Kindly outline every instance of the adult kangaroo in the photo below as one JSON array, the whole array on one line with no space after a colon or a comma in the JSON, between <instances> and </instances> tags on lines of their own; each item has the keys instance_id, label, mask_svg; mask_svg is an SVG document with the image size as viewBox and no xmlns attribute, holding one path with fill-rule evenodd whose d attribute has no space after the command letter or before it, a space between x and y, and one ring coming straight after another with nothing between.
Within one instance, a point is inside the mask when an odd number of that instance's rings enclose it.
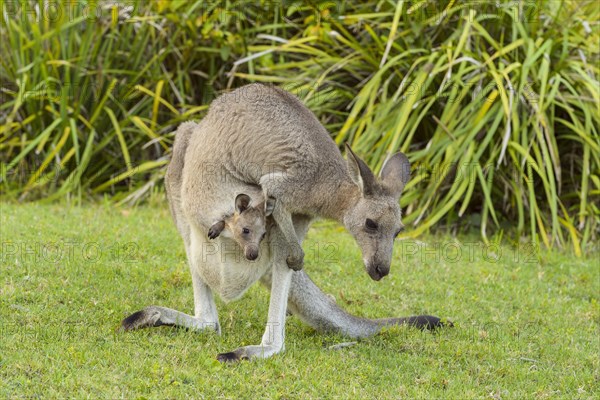
<instances>
[{"instance_id":1,"label":"adult kangaroo","mask_svg":"<svg viewBox=\"0 0 600 400\"><path fill-rule=\"evenodd\" d=\"M183 239L192 275L195 305L194 317L165 307L150 306L127 317L121 324L125 330L151 326L175 325L197 330L212 329L221 332L213 296L214 290L226 301L237 299L257 280L271 287L267 326L260 345L241 347L231 352L217 355L220 362L270 356L284 350L286 307L307 324L320 331L335 331L354 338L367 337L390 325L407 324L430 329L443 325L439 318L425 315L404 318L366 319L348 314L318 288L304 271L294 271L288 267L288 239L279 224L269 224L267 238L261 242L260 258L250 262L235 252L236 244L230 239L218 236L213 243L206 238L214 216L223 214L222 204L229 204L238 191L248 192L247 187L257 185L275 198L275 212L290 216L290 223L299 242L303 240L312 219L322 217L338 220L352 234L362 251L365 268L372 279L379 280L389 273L394 239L402 227L399 197L409 177L409 162L402 153L395 154L385 162L379 178L348 148L347 163L326 130L311 112L294 96L278 88L253 83L219 97L212 103L206 116L200 123L185 123L178 128L171 161L166 174L167 195L175 223Z\"/></svg>"}]
</instances>

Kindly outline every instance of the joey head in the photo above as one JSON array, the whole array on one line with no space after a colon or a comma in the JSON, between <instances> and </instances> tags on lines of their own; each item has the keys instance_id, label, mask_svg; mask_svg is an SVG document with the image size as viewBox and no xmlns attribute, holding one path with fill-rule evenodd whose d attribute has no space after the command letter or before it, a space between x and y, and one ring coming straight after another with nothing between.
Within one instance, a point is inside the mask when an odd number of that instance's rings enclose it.
<instances>
[{"instance_id":1,"label":"joey head","mask_svg":"<svg viewBox=\"0 0 600 400\"><path fill-rule=\"evenodd\" d=\"M231 214L224 216L224 218L211 226L208 232L208 237L215 240L224 230L227 236L235 240L243 250L245 258L252 261L258 258L259 254L259 245L266 235L267 231L266 229L267 219L271 214L273 207L273 202L269 200L262 202L255 206L251 206L251 198L247 195L242 193L237 195L235 202L235 211Z\"/></svg>"}]
</instances>

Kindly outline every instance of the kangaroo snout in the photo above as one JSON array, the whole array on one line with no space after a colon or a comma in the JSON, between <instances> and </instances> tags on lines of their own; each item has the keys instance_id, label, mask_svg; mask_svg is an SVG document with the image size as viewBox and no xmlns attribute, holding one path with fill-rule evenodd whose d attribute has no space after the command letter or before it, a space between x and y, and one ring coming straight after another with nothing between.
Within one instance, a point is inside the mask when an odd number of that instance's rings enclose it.
<instances>
[{"instance_id":1,"label":"kangaroo snout","mask_svg":"<svg viewBox=\"0 0 600 400\"><path fill-rule=\"evenodd\" d=\"M257 246L247 245L249 246L245 246L244 252L245 256L246 259L252 261L257 259L259 254L258 248Z\"/></svg>"},{"instance_id":2,"label":"kangaroo snout","mask_svg":"<svg viewBox=\"0 0 600 400\"><path fill-rule=\"evenodd\" d=\"M390 266L388 264L387 266L383 264L378 263L376 264L372 264L367 267L367 271L369 275L373 280L378 281L380 280L384 277L389 274L390 270Z\"/></svg>"}]
</instances>

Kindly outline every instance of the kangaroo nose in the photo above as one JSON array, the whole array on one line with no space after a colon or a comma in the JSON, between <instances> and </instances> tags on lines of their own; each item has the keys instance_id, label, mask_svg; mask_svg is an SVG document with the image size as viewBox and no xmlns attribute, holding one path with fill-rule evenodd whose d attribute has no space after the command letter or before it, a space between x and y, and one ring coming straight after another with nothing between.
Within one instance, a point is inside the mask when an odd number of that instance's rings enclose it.
<instances>
[{"instance_id":1,"label":"kangaroo nose","mask_svg":"<svg viewBox=\"0 0 600 400\"><path fill-rule=\"evenodd\" d=\"M376 264L369 272L369 274L373 280L378 281L382 278L389 274L389 267L386 267L380 264Z\"/></svg>"},{"instance_id":2,"label":"kangaroo nose","mask_svg":"<svg viewBox=\"0 0 600 400\"><path fill-rule=\"evenodd\" d=\"M245 252L245 255L248 260L252 261L257 259L258 255L258 249L254 248L247 248Z\"/></svg>"}]
</instances>

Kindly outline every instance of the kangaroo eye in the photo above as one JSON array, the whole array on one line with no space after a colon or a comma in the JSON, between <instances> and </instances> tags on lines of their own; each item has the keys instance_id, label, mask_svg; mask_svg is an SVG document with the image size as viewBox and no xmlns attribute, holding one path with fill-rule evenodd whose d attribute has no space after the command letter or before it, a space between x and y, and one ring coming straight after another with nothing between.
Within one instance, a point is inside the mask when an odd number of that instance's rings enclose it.
<instances>
[{"instance_id":1,"label":"kangaroo eye","mask_svg":"<svg viewBox=\"0 0 600 400\"><path fill-rule=\"evenodd\" d=\"M378 228L378 224L374 221L370 219L366 219L365 225L368 229L373 230L377 230Z\"/></svg>"},{"instance_id":2,"label":"kangaroo eye","mask_svg":"<svg viewBox=\"0 0 600 400\"><path fill-rule=\"evenodd\" d=\"M247 228L243 228L242 231L243 234L249 234L250 232L251 231Z\"/></svg>"},{"instance_id":3,"label":"kangaroo eye","mask_svg":"<svg viewBox=\"0 0 600 400\"><path fill-rule=\"evenodd\" d=\"M266 234L266 232L262 234L261 239L262 240L265 238Z\"/></svg>"},{"instance_id":4,"label":"kangaroo eye","mask_svg":"<svg viewBox=\"0 0 600 400\"><path fill-rule=\"evenodd\" d=\"M399 234L405 230L404 226L403 228L402 226L396 233L394 237L396 238Z\"/></svg>"}]
</instances>

